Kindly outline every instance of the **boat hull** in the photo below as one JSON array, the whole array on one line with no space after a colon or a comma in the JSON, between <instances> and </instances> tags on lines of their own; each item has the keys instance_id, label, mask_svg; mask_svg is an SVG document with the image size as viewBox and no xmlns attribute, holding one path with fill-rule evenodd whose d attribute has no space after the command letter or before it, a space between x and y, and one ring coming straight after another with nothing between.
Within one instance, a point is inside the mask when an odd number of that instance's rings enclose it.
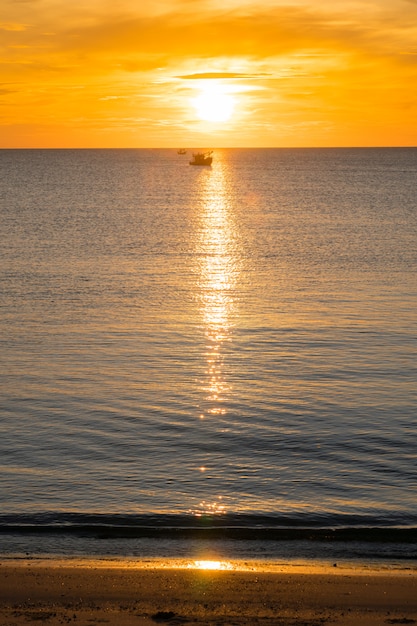
<instances>
[{"instance_id":1,"label":"boat hull","mask_svg":"<svg viewBox=\"0 0 417 626\"><path fill-rule=\"evenodd\" d=\"M212 158L210 157L206 159L204 159L204 161L199 162L193 161L189 161L190 165L204 166L208 166L212 164Z\"/></svg>"},{"instance_id":2,"label":"boat hull","mask_svg":"<svg viewBox=\"0 0 417 626\"><path fill-rule=\"evenodd\" d=\"M210 166L212 162L212 151L208 152L201 152L193 153L193 159L188 163L191 165L206 166Z\"/></svg>"}]
</instances>

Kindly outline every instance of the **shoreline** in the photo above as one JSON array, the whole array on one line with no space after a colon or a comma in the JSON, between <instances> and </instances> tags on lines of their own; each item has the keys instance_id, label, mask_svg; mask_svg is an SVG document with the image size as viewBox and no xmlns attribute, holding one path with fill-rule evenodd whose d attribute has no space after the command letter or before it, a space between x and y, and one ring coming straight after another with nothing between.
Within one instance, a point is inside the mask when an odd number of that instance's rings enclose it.
<instances>
[{"instance_id":1,"label":"shoreline","mask_svg":"<svg viewBox=\"0 0 417 626\"><path fill-rule=\"evenodd\" d=\"M417 575L417 562L400 564L381 561L380 563L355 560L331 561L327 560L295 558L290 560L278 559L244 558L229 558L221 556L181 557L128 556L112 555L97 556L49 555L13 555L1 554L0 559L0 567L23 567L92 569L111 569L142 570L146 569L165 570L207 570L268 573L300 573L338 575L394 575L398 576L412 574Z\"/></svg>"},{"instance_id":2,"label":"shoreline","mask_svg":"<svg viewBox=\"0 0 417 626\"><path fill-rule=\"evenodd\" d=\"M181 625L191 623L195 626L321 626L326 623L338 626L380 626L388 624L417 624L417 569L388 569L359 565L341 567L323 563L276 564L271 567L261 562L218 562L205 562L206 569L183 558L177 561L138 559L36 558L26 557L21 559L0 559L0 625L17 626L34 622L54 626L69 622L82 626L91 626L99 623L117 626L154 626L160 624Z\"/></svg>"}]
</instances>

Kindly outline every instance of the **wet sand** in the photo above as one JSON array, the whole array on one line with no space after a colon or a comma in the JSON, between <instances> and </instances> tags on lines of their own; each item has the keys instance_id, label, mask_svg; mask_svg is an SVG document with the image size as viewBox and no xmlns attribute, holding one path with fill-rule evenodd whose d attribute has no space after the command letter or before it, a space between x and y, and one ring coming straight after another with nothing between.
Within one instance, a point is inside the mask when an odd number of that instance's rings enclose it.
<instances>
[{"instance_id":1,"label":"wet sand","mask_svg":"<svg viewBox=\"0 0 417 626\"><path fill-rule=\"evenodd\" d=\"M246 570L206 570L181 567L159 567L151 564L74 561L41 561L21 560L0 562L0 626L19 626L33 623L54 626L62 624L128 626L180 625L185 624L223 626L321 626L325 624L340 626L370 626L396 624L417 624L417 570L376 570L302 566L277 568L273 570L250 568Z\"/></svg>"}]
</instances>

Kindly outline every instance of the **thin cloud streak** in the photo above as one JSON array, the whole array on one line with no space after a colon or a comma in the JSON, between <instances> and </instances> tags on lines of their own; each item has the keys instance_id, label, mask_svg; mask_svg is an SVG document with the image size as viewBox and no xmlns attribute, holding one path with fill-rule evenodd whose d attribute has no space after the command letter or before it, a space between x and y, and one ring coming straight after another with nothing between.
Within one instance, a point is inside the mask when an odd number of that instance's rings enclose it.
<instances>
[{"instance_id":1,"label":"thin cloud streak","mask_svg":"<svg viewBox=\"0 0 417 626\"><path fill-rule=\"evenodd\" d=\"M224 79L258 79L270 77L270 74L265 73L257 74L242 73L232 72L200 72L202 73L179 75L181 76L176 77L183 80L191 80Z\"/></svg>"}]
</instances>

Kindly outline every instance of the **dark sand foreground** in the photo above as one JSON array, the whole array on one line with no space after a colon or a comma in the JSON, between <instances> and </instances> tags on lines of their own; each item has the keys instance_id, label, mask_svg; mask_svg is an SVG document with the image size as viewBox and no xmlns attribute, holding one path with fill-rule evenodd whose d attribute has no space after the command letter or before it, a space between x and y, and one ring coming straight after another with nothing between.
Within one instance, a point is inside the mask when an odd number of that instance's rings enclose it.
<instances>
[{"instance_id":1,"label":"dark sand foreground","mask_svg":"<svg viewBox=\"0 0 417 626\"><path fill-rule=\"evenodd\" d=\"M396 624L417 624L417 570L383 571L337 568L294 567L275 571L218 571L181 568L175 569L92 562L32 562L28 560L19 563L4 561L0 564L0 626L16 626L34 623L52 626L71 624L82 626L106 625L123 626L154 626L158 624L176 625L255 626L320 626L324 624L342 626L368 626Z\"/></svg>"}]
</instances>

